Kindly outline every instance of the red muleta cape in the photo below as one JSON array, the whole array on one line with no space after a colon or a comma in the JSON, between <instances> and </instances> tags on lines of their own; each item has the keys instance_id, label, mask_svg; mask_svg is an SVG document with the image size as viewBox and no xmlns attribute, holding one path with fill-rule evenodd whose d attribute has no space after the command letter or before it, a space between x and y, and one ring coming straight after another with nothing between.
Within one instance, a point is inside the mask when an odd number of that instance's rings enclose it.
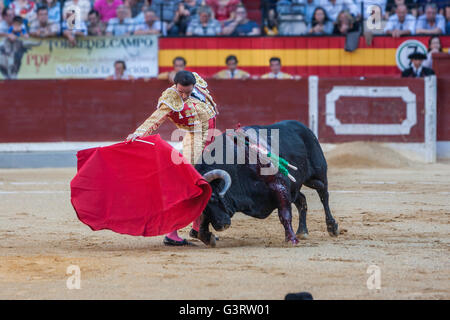
<instances>
[{"instance_id":1,"label":"red muleta cape","mask_svg":"<svg viewBox=\"0 0 450 320\"><path fill-rule=\"evenodd\" d=\"M165 234L185 227L201 215L211 195L211 187L194 168L191 164L186 163L176 164L170 159L173 151L180 157L182 156L158 135L153 135L140 139L156 144L152 145L147 143L136 141L129 143L124 142L105 147L101 147L82 150L77 153L78 163L78 169L77 173L71 182L71 202L79 219L93 230L109 229L122 234L149 236L155 236Z\"/></svg>"}]
</instances>

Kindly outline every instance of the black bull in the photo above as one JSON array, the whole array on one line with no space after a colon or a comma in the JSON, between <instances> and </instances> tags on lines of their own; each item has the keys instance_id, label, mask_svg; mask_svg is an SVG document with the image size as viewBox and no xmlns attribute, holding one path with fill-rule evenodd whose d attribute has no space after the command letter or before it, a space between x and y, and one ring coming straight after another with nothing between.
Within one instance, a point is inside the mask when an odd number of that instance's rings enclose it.
<instances>
[{"instance_id":1,"label":"black bull","mask_svg":"<svg viewBox=\"0 0 450 320\"><path fill-rule=\"evenodd\" d=\"M209 230L210 223L216 231L226 230L231 224L231 217L237 212L241 212L252 217L263 219L269 216L274 210L278 209L279 218L285 230L285 240L294 244L298 243L298 238L305 239L309 235L306 223L307 205L305 196L300 192L302 184L316 190L324 207L325 217L328 233L332 236L338 236L338 225L330 212L327 176L327 164L319 143L313 132L301 123L293 120L288 120L265 126L253 126L242 128L246 130L253 128L258 136L261 129L266 129L267 135L266 143L270 146L272 142L271 135L272 129L278 129L279 141L279 155L298 169L289 171L296 181L295 183L279 172L271 175L261 175L261 169L268 166L258 161L253 163L248 161L243 164L237 163L238 145L236 138L230 136L225 133L217 137L215 142L208 147L204 154L209 152L211 157L217 156L216 152L217 148L234 148L234 157L232 162L226 159L225 150L221 161L203 163L196 164L195 168L210 184L213 190L212 195L202 215L198 238L207 245L215 246L215 237ZM296 233L293 232L291 206L292 202L297 208L299 213L299 225ZM244 145L247 153L246 160L249 160L248 145Z\"/></svg>"}]
</instances>

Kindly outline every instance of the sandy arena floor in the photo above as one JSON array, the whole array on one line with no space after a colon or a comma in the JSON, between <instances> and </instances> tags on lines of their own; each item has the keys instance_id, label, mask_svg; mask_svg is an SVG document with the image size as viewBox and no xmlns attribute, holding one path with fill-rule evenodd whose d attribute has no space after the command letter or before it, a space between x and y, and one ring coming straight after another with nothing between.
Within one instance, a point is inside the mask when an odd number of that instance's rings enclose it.
<instances>
[{"instance_id":1,"label":"sandy arena floor","mask_svg":"<svg viewBox=\"0 0 450 320\"><path fill-rule=\"evenodd\" d=\"M315 192L305 188L309 209L308 223L310 238L293 247L284 243L284 232L275 211L267 220L256 220L239 213L233 218L231 228L219 234L220 240L216 248L208 248L197 241L198 247L170 248L162 245L162 236L149 238L120 235L107 230L94 232L78 220L70 204L69 182L77 169L0 169L0 299L283 299L287 292L310 291L316 299L450 299L450 161L430 165L397 163L390 167L382 163L357 159L352 163L344 154L336 153L329 161L330 205L341 230L339 238L332 238L327 234L321 204ZM81 272L81 289L68 290L66 268L71 265L79 265ZM377 265L381 271L381 290L369 290L367 285L369 265ZM297 229L298 215L294 208L294 229ZM188 227L182 234L187 237Z\"/></svg>"}]
</instances>

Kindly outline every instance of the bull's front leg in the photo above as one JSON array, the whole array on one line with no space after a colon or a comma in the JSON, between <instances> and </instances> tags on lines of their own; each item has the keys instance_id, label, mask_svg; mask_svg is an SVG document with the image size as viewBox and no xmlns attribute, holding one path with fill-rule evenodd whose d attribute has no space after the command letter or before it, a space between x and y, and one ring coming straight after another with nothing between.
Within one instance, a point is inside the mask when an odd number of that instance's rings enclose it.
<instances>
[{"instance_id":1,"label":"bull's front leg","mask_svg":"<svg viewBox=\"0 0 450 320\"><path fill-rule=\"evenodd\" d=\"M207 216L206 216L204 212L201 216L198 237L199 241L200 240L205 244L209 246L214 247L216 246L216 241L215 236L211 231L210 233L209 228L210 222Z\"/></svg>"},{"instance_id":2,"label":"bull's front leg","mask_svg":"<svg viewBox=\"0 0 450 320\"><path fill-rule=\"evenodd\" d=\"M299 242L293 230L292 225L292 214L291 207L290 194L286 186L281 182L277 182L270 185L270 189L271 188L275 194L278 201L278 210L279 218L285 230L285 241L294 244L298 244Z\"/></svg>"}]
</instances>

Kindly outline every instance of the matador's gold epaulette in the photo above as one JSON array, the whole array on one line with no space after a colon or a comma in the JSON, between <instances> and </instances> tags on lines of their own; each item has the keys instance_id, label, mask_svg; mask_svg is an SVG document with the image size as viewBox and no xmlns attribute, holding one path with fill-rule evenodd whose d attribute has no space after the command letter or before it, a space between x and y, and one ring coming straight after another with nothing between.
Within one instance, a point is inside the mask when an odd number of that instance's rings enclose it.
<instances>
[{"instance_id":1,"label":"matador's gold epaulette","mask_svg":"<svg viewBox=\"0 0 450 320\"><path fill-rule=\"evenodd\" d=\"M208 86L206 81L195 72L192 72L196 80L196 84L195 85L201 88L206 89L207 87Z\"/></svg>"},{"instance_id":2,"label":"matador's gold epaulette","mask_svg":"<svg viewBox=\"0 0 450 320\"><path fill-rule=\"evenodd\" d=\"M193 72L193 76L194 75L196 79L196 83L195 85L200 92L205 95L205 96L208 101L214 108L216 107L216 103L214 101L207 88L208 85L206 81L195 72Z\"/></svg>"},{"instance_id":3,"label":"matador's gold epaulette","mask_svg":"<svg viewBox=\"0 0 450 320\"><path fill-rule=\"evenodd\" d=\"M184 106L184 105L183 101L181 97L177 92L175 88L171 87L164 91L158 101L157 109L163 103L168 106L168 107L174 111L179 112L183 110Z\"/></svg>"}]
</instances>

